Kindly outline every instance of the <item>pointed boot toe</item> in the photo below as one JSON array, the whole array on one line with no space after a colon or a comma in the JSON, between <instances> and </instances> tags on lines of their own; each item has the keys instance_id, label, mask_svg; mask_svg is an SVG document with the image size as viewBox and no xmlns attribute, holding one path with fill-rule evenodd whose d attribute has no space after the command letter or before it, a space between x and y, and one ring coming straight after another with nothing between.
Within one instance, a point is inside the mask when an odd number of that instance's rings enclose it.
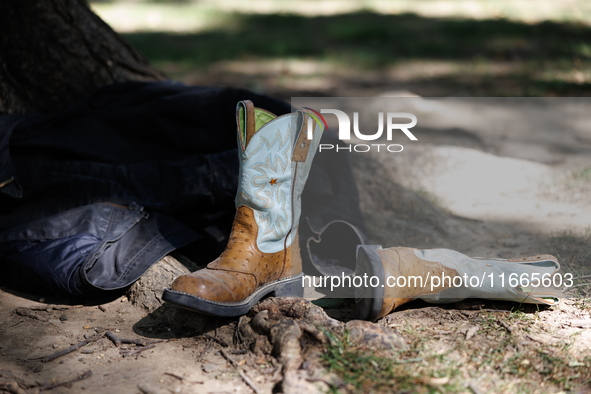
<instances>
[{"instance_id":1,"label":"pointed boot toe","mask_svg":"<svg viewBox=\"0 0 591 394\"><path fill-rule=\"evenodd\" d=\"M220 302L233 303L241 301L248 297L256 288L256 279L253 275L232 272L213 270L206 268L190 274L181 276L176 279L171 286L171 290L214 302Z\"/></svg>"}]
</instances>

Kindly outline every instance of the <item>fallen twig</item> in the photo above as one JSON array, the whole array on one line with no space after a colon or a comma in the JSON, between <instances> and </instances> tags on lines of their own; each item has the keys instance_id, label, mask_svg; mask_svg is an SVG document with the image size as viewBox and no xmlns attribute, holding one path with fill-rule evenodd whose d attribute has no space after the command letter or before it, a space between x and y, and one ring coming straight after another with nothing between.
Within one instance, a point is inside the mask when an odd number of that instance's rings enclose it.
<instances>
[{"instance_id":1,"label":"fallen twig","mask_svg":"<svg viewBox=\"0 0 591 394\"><path fill-rule=\"evenodd\" d=\"M244 372L236 362L222 349L223 350L220 350L221 355L239 372L239 374L246 384L254 390L256 394L259 394L260 392L256 385L254 383Z\"/></svg>"},{"instance_id":2,"label":"fallen twig","mask_svg":"<svg viewBox=\"0 0 591 394\"><path fill-rule=\"evenodd\" d=\"M133 339L119 338L112 333L111 331L107 331L104 335L114 343L116 347L118 347L122 344L134 344L140 346L145 346L149 343L144 340L140 339ZM157 341L155 342L150 342L150 344L162 342L164 341Z\"/></svg>"},{"instance_id":3,"label":"fallen twig","mask_svg":"<svg viewBox=\"0 0 591 394\"><path fill-rule=\"evenodd\" d=\"M92 376L92 371L90 370L83 373L83 374L76 378L63 382L56 383L54 384L48 385L45 383L42 387L40 391L40 394L44 391L50 390L59 387L63 386L70 387L72 383L86 379Z\"/></svg>"},{"instance_id":4,"label":"fallen twig","mask_svg":"<svg viewBox=\"0 0 591 394\"><path fill-rule=\"evenodd\" d=\"M164 372L164 374L175 378L181 381L185 381L185 378L178 375L172 373Z\"/></svg>"},{"instance_id":5,"label":"fallen twig","mask_svg":"<svg viewBox=\"0 0 591 394\"><path fill-rule=\"evenodd\" d=\"M92 341L86 340L64 350L45 357L39 358L43 363L51 361L75 351L80 348L91 342Z\"/></svg>"},{"instance_id":6,"label":"fallen twig","mask_svg":"<svg viewBox=\"0 0 591 394\"><path fill-rule=\"evenodd\" d=\"M107 310L106 308L101 305L99 305L98 308L100 310L103 312L106 312Z\"/></svg>"},{"instance_id":7,"label":"fallen twig","mask_svg":"<svg viewBox=\"0 0 591 394\"><path fill-rule=\"evenodd\" d=\"M121 344L122 343L120 339L114 335L111 331L107 331L104 335L114 343L116 347L119 347Z\"/></svg>"},{"instance_id":8,"label":"fallen twig","mask_svg":"<svg viewBox=\"0 0 591 394\"><path fill-rule=\"evenodd\" d=\"M245 374L243 370L239 369L239 374L246 384L251 387L256 394L260 394L260 392L259 390L252 380Z\"/></svg>"},{"instance_id":9,"label":"fallen twig","mask_svg":"<svg viewBox=\"0 0 591 394\"><path fill-rule=\"evenodd\" d=\"M121 354L122 354L124 358L132 355L136 355L136 360L140 353L146 350L155 348L155 345L148 345L150 346L143 347L137 350L126 352L122 351Z\"/></svg>"},{"instance_id":10,"label":"fallen twig","mask_svg":"<svg viewBox=\"0 0 591 394\"><path fill-rule=\"evenodd\" d=\"M25 322L25 319L21 319L20 321L10 327L14 327L17 326L17 325L22 323Z\"/></svg>"},{"instance_id":11,"label":"fallen twig","mask_svg":"<svg viewBox=\"0 0 591 394\"><path fill-rule=\"evenodd\" d=\"M204 382L202 381L189 381L185 378L175 374L166 372L164 374L175 378L183 382L185 382L193 384L204 384Z\"/></svg>"},{"instance_id":12,"label":"fallen twig","mask_svg":"<svg viewBox=\"0 0 591 394\"><path fill-rule=\"evenodd\" d=\"M508 333L512 333L513 330L511 326L505 322L501 320L498 320L497 323L507 330Z\"/></svg>"},{"instance_id":13,"label":"fallen twig","mask_svg":"<svg viewBox=\"0 0 591 394\"><path fill-rule=\"evenodd\" d=\"M65 310L82 308L83 306L82 305L70 306L61 306L57 305L47 304L48 305L33 306L18 308L16 309L27 309L33 311L43 311L58 310L60 311Z\"/></svg>"},{"instance_id":14,"label":"fallen twig","mask_svg":"<svg viewBox=\"0 0 591 394\"><path fill-rule=\"evenodd\" d=\"M93 342L100 338L102 331L96 335L66 349L50 355L49 356L34 358L28 360L40 360L45 363L51 361L75 351L89 343Z\"/></svg>"},{"instance_id":15,"label":"fallen twig","mask_svg":"<svg viewBox=\"0 0 591 394\"><path fill-rule=\"evenodd\" d=\"M238 367L238 364L222 349L221 348L220 352L223 357L229 362L230 362L231 365L235 367Z\"/></svg>"},{"instance_id":16,"label":"fallen twig","mask_svg":"<svg viewBox=\"0 0 591 394\"><path fill-rule=\"evenodd\" d=\"M399 360L394 360L395 364L403 364L410 363L419 362L423 360L423 357L419 357L421 358L414 358Z\"/></svg>"},{"instance_id":17,"label":"fallen twig","mask_svg":"<svg viewBox=\"0 0 591 394\"><path fill-rule=\"evenodd\" d=\"M48 320L40 317L33 313L28 308L18 307L20 308L16 308L13 312L21 316L26 317L44 322L48 322Z\"/></svg>"}]
</instances>

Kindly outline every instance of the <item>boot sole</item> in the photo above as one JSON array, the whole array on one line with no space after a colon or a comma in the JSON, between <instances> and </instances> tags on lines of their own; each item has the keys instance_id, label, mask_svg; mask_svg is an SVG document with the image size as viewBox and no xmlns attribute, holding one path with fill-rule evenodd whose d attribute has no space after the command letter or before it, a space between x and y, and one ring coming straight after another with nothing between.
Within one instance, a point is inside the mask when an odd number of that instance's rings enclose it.
<instances>
[{"instance_id":1,"label":"boot sole","mask_svg":"<svg viewBox=\"0 0 591 394\"><path fill-rule=\"evenodd\" d=\"M304 288L302 281L303 273L268 283L258 288L249 296L245 299L239 302L218 302L209 300L190 294L170 289L166 289L163 294L162 299L167 302L176 306L193 311L209 315L225 317L235 317L244 315L257 303L263 298L267 296L281 297L284 296L303 297Z\"/></svg>"},{"instance_id":2,"label":"boot sole","mask_svg":"<svg viewBox=\"0 0 591 394\"><path fill-rule=\"evenodd\" d=\"M356 318L362 320L373 321L377 320L383 304L385 291L384 292L385 278L383 266L380 257L375 251L382 246L368 245L360 245L357 249L356 269L355 276L362 276L366 274L369 277L376 276L379 280L378 286L374 287L355 287Z\"/></svg>"}]
</instances>

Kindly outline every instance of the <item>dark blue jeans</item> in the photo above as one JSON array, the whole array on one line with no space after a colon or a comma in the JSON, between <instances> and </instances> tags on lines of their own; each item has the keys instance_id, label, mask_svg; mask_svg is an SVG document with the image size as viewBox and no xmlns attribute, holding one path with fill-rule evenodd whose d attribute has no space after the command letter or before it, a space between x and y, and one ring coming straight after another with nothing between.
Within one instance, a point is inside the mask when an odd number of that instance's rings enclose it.
<instances>
[{"instance_id":1,"label":"dark blue jeans","mask_svg":"<svg viewBox=\"0 0 591 394\"><path fill-rule=\"evenodd\" d=\"M206 263L216 257L225 246L235 212L234 199L237 185L238 161L236 146L235 106L238 101L248 99L258 106L279 115L290 112L290 106L286 103L240 89L185 86L173 83L136 83L112 85L101 89L87 99L56 115L7 116L0 118L0 283L19 289L36 293L84 296L128 286L136 280L156 261L174 249L185 247L194 252L191 258ZM302 216L314 217L307 222L321 225L335 219L346 219L362 229L356 190L347 159L342 155L333 158L323 155L313 168L303 199ZM329 166L337 166L344 179L326 179ZM326 133L325 139L335 139L334 134Z\"/></svg>"}]
</instances>

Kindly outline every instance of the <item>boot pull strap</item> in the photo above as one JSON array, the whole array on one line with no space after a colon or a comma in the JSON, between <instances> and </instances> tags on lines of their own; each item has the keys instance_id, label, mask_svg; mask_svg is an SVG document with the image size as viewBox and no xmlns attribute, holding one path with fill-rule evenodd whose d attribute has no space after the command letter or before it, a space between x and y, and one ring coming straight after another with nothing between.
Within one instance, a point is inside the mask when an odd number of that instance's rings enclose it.
<instances>
[{"instance_id":1,"label":"boot pull strap","mask_svg":"<svg viewBox=\"0 0 591 394\"><path fill-rule=\"evenodd\" d=\"M298 122L301 118L301 126L297 128L299 128L299 132L298 137L295 144L292 157L292 161L299 162L303 162L306 160L311 142L307 137L308 127L312 127L312 131L314 128L314 123L308 120L312 120L308 115L301 111L298 111Z\"/></svg>"},{"instance_id":2,"label":"boot pull strap","mask_svg":"<svg viewBox=\"0 0 591 394\"><path fill-rule=\"evenodd\" d=\"M237 115L237 123L239 131L239 135L242 142L242 147L244 150L255 133L256 130L255 125L255 117L254 106L251 100L243 100L238 103L236 117Z\"/></svg>"}]
</instances>

